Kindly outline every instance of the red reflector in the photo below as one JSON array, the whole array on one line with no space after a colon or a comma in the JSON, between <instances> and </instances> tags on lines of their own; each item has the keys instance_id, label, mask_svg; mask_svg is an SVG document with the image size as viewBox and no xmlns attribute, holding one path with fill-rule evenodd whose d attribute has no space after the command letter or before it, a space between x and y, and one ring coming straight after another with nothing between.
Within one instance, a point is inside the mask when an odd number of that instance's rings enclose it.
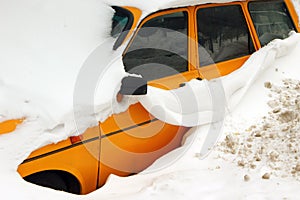
<instances>
[{"instance_id":1,"label":"red reflector","mask_svg":"<svg viewBox=\"0 0 300 200\"><path fill-rule=\"evenodd\" d=\"M70 140L72 144L82 141L83 138L82 135L78 135L80 136L72 136L71 135Z\"/></svg>"}]
</instances>

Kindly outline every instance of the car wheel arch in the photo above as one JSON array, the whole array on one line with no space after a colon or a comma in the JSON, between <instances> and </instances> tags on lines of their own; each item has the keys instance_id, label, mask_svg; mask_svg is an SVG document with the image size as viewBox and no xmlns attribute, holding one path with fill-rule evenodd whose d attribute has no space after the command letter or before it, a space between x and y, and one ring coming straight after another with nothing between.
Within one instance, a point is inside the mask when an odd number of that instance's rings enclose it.
<instances>
[{"instance_id":1,"label":"car wheel arch","mask_svg":"<svg viewBox=\"0 0 300 200\"><path fill-rule=\"evenodd\" d=\"M62 190L68 192L76 194L80 194L82 190L82 185L79 179L73 174L69 172L61 170L44 170L46 171L41 171L33 173L24 177L23 177L25 181L38 185L54 189ZM51 188L51 184L58 184L56 185L52 185L52 187ZM48 183L45 185L46 181ZM47 181L44 180L47 179Z\"/></svg>"}]
</instances>

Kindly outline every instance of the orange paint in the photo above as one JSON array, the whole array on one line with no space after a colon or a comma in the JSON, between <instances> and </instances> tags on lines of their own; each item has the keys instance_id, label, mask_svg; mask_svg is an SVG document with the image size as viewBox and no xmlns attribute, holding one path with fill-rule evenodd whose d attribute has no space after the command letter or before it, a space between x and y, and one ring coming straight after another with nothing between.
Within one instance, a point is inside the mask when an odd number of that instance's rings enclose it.
<instances>
[{"instance_id":1,"label":"orange paint","mask_svg":"<svg viewBox=\"0 0 300 200\"><path fill-rule=\"evenodd\" d=\"M17 126L23 122L23 119L15 119L11 120L8 120L0 123L0 134L4 134L9 133L15 130Z\"/></svg>"}]
</instances>

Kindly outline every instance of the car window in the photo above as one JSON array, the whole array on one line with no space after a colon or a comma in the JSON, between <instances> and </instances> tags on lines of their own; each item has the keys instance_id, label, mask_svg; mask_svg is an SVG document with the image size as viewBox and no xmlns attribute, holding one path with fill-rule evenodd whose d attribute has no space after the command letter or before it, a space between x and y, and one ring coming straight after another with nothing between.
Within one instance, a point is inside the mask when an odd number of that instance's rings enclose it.
<instances>
[{"instance_id":1,"label":"car window","mask_svg":"<svg viewBox=\"0 0 300 200\"><path fill-rule=\"evenodd\" d=\"M159 16L152 18L144 23L140 29L139 29L130 46L123 57L124 66L126 71L132 73L142 75L145 80L153 80L183 72L188 70L188 30L188 13L184 11L180 11Z\"/></svg>"},{"instance_id":2,"label":"car window","mask_svg":"<svg viewBox=\"0 0 300 200\"><path fill-rule=\"evenodd\" d=\"M123 8L114 6L113 8L115 11L115 12L112 19L112 23L111 36L117 39L115 43L113 48L114 50L118 48L121 45L127 34L129 29L131 28L133 21L133 15L127 10Z\"/></svg>"},{"instance_id":3,"label":"car window","mask_svg":"<svg viewBox=\"0 0 300 200\"><path fill-rule=\"evenodd\" d=\"M257 33L259 39L262 46L268 43L272 40L276 38L282 39L286 38L291 30L295 30L292 20L289 14L286 6L283 1L271 1L267 2L250 2L248 6L249 11Z\"/></svg>"},{"instance_id":4,"label":"car window","mask_svg":"<svg viewBox=\"0 0 300 200\"><path fill-rule=\"evenodd\" d=\"M197 12L197 24L198 44L198 48L200 63L200 67L215 63L248 55L254 52L254 48L251 36L250 35L242 9L240 5L232 5L228 6L210 7L204 8L200 8Z\"/></svg>"},{"instance_id":5,"label":"car window","mask_svg":"<svg viewBox=\"0 0 300 200\"><path fill-rule=\"evenodd\" d=\"M122 31L125 27L128 22L129 18L126 14L119 9L118 9L113 16L112 21L112 25L111 36L113 37L117 37Z\"/></svg>"}]
</instances>

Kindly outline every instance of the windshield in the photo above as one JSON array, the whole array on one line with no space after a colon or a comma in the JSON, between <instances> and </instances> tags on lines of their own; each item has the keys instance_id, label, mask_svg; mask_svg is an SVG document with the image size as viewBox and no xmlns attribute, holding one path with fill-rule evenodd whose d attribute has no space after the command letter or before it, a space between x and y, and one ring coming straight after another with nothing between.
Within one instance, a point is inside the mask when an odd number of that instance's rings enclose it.
<instances>
[{"instance_id":1,"label":"windshield","mask_svg":"<svg viewBox=\"0 0 300 200\"><path fill-rule=\"evenodd\" d=\"M129 18L129 17L122 12L121 12L117 10L116 11L112 19L112 25L111 36L116 38L116 37L120 36L119 35L125 27L127 25Z\"/></svg>"},{"instance_id":2,"label":"windshield","mask_svg":"<svg viewBox=\"0 0 300 200\"><path fill-rule=\"evenodd\" d=\"M112 25L111 36L115 38L118 38L114 46L114 49L116 49L121 45L132 25L133 21L133 15L127 10L123 8L119 7L113 7L113 8L115 11L114 15L112 19Z\"/></svg>"}]
</instances>

